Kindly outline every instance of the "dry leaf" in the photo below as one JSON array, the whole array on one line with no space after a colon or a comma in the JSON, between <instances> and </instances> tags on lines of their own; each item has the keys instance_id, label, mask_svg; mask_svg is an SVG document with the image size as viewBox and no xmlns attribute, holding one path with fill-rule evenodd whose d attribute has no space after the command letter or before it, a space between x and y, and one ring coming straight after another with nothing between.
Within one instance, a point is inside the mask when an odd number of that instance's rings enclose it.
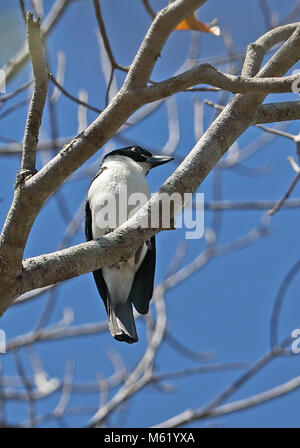
<instances>
[{"instance_id":1,"label":"dry leaf","mask_svg":"<svg viewBox=\"0 0 300 448\"><path fill-rule=\"evenodd\" d=\"M209 26L204 23L200 21L193 15L179 23L175 30L195 30L214 34L216 36L220 36L220 28L217 26Z\"/></svg>"}]
</instances>

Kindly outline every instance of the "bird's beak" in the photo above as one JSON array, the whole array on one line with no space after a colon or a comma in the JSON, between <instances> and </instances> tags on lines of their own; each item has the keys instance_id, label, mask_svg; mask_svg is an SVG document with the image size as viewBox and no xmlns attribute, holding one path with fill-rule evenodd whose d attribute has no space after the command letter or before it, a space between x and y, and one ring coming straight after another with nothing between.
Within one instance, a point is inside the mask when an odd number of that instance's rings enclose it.
<instances>
[{"instance_id":1,"label":"bird's beak","mask_svg":"<svg viewBox=\"0 0 300 448\"><path fill-rule=\"evenodd\" d=\"M169 156L159 155L153 155L147 159L147 164L148 162L151 166L151 168L153 168L162 165L171 161L175 159L174 158Z\"/></svg>"}]
</instances>

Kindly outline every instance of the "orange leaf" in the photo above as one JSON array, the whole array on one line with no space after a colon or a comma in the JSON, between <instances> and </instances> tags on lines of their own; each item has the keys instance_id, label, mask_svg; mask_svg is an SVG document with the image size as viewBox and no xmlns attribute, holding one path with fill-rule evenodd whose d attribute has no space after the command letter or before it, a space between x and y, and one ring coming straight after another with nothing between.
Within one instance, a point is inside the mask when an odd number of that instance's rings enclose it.
<instances>
[{"instance_id":1,"label":"orange leaf","mask_svg":"<svg viewBox=\"0 0 300 448\"><path fill-rule=\"evenodd\" d=\"M204 23L200 21L193 15L179 23L175 30L195 30L215 34L213 35L219 36L220 34L220 28L217 26L213 26L209 27Z\"/></svg>"}]
</instances>

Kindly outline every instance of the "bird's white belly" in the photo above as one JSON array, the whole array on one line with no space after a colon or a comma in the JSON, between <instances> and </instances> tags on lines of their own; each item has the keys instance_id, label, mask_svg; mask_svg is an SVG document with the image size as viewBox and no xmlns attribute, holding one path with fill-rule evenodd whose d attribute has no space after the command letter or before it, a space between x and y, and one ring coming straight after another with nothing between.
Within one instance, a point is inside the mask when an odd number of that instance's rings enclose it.
<instances>
[{"instance_id":1,"label":"bird's white belly","mask_svg":"<svg viewBox=\"0 0 300 448\"><path fill-rule=\"evenodd\" d=\"M127 302L128 297L131 289L135 274L139 268L146 254L147 250L146 244L144 244L139 260L139 261L136 265L135 260L135 255L128 260L119 263L113 266L107 267L102 268L102 274L108 288L113 303Z\"/></svg>"}]
</instances>

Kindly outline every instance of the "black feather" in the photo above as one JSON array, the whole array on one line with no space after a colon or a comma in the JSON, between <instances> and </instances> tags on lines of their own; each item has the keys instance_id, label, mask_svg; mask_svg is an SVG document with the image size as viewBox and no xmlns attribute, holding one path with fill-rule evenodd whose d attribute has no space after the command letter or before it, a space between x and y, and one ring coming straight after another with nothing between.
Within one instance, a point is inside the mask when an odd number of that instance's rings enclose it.
<instances>
[{"instance_id":1,"label":"black feather","mask_svg":"<svg viewBox=\"0 0 300 448\"><path fill-rule=\"evenodd\" d=\"M137 311L142 314L147 314L149 308L149 304L153 294L154 281L156 258L156 253L155 236L150 238L148 250L142 263L135 275L132 287L129 296L130 301L132 301Z\"/></svg>"},{"instance_id":2,"label":"black feather","mask_svg":"<svg viewBox=\"0 0 300 448\"><path fill-rule=\"evenodd\" d=\"M93 274L98 291L104 303L107 312L108 309L107 304L107 287L102 274L102 271L103 270L100 269L93 271ZM85 230L86 240L88 241L93 240L92 229L92 223L91 212L88 200L86 201L85 212Z\"/></svg>"}]
</instances>

